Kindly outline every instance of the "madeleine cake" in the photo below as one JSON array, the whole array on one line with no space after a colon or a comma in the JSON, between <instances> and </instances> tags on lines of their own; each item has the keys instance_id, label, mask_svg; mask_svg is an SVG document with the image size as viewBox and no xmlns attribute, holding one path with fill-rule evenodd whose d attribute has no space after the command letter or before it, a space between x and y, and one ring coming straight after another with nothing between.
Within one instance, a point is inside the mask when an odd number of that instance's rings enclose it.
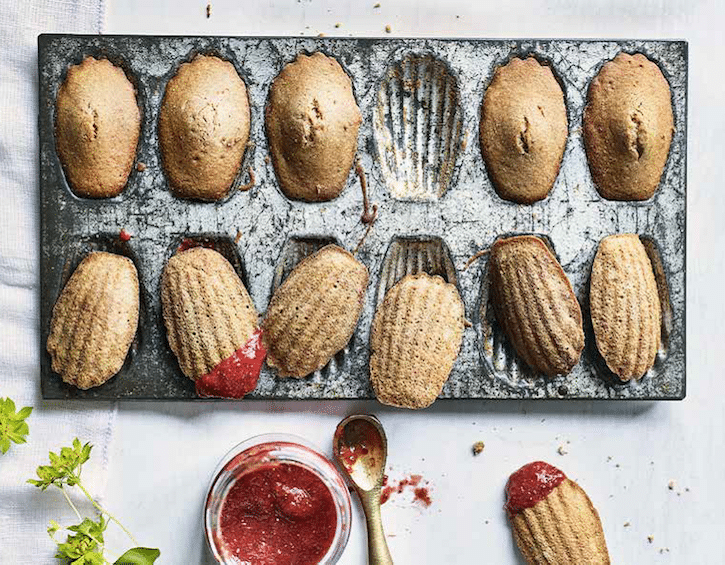
<instances>
[{"instance_id":1,"label":"madeleine cake","mask_svg":"<svg viewBox=\"0 0 725 565\"><path fill-rule=\"evenodd\" d=\"M182 372L191 379L196 381L212 373L215 368L256 339L258 327L258 316L249 294L231 264L219 252L203 247L194 247L171 256L163 271L161 291L162 308L169 344L177 359Z\"/></svg>"},{"instance_id":2,"label":"madeleine cake","mask_svg":"<svg viewBox=\"0 0 725 565\"><path fill-rule=\"evenodd\" d=\"M583 121L585 146L592 176L597 189L604 198L615 200L646 200L653 196L660 181L667 159L674 130L674 126L670 87L658 66L642 54L619 53L612 61L605 64L599 73L591 82Z\"/></svg>"},{"instance_id":3,"label":"madeleine cake","mask_svg":"<svg viewBox=\"0 0 725 565\"><path fill-rule=\"evenodd\" d=\"M563 93L549 66L541 64L533 56L523 60L515 57L506 65L497 68L492 81L486 91L481 110L480 133L480 146L487 169L497 192L501 198L524 204L528 204L545 198L555 182L563 155L568 131L568 125Z\"/></svg>"},{"instance_id":4,"label":"madeleine cake","mask_svg":"<svg viewBox=\"0 0 725 565\"><path fill-rule=\"evenodd\" d=\"M657 286L651 262L643 245L636 234L620 234L606 237L600 243L593 263L590 287L590 303L591 317L597 346L610 370L622 380L639 379L653 366L660 343L661 329L661 308Z\"/></svg>"},{"instance_id":5,"label":"madeleine cake","mask_svg":"<svg viewBox=\"0 0 725 565\"><path fill-rule=\"evenodd\" d=\"M169 81L160 110L159 121L159 141L164 167L172 192L179 197L204 200L218 200L226 197L240 168L249 137L250 125L250 110L246 86L231 63L214 56L197 55L191 62L182 64L174 77Z\"/></svg>"},{"instance_id":6,"label":"madeleine cake","mask_svg":"<svg viewBox=\"0 0 725 565\"><path fill-rule=\"evenodd\" d=\"M336 198L344 188L357 148L357 136L362 117L353 94L351 80L334 58L316 52L311 55L299 54L295 61L286 65L272 83L266 110L266 128L273 165L281 189L290 199L310 201L326 201Z\"/></svg>"},{"instance_id":7,"label":"madeleine cake","mask_svg":"<svg viewBox=\"0 0 725 565\"><path fill-rule=\"evenodd\" d=\"M376 396L381 403L405 408L418 409L431 405L439 395L451 371L459 352L462 340L465 320L464 305L455 286L444 281L441 277L422 273L405 276L390 289L375 314L372 326L370 342L370 377Z\"/></svg>"},{"instance_id":8,"label":"madeleine cake","mask_svg":"<svg viewBox=\"0 0 725 565\"><path fill-rule=\"evenodd\" d=\"M87 57L78 65L71 66L64 81L57 92L55 130L57 151L69 184L74 193L82 197L95 198L114 197L122 192L132 168L140 132L140 112L137 104L135 88L122 69L116 66L106 59Z\"/></svg>"},{"instance_id":9,"label":"madeleine cake","mask_svg":"<svg viewBox=\"0 0 725 565\"><path fill-rule=\"evenodd\" d=\"M85 389L101 385L119 372L123 365L137 330L139 315L139 282L136 268L131 260L124 256L103 252L92 252L82 260L64 287L53 309L49 336L47 342L47 350L51 356L53 371L59 374L66 383Z\"/></svg>"},{"instance_id":10,"label":"madeleine cake","mask_svg":"<svg viewBox=\"0 0 725 565\"><path fill-rule=\"evenodd\" d=\"M498 321L516 351L530 367L547 375L568 374L578 361L584 346L584 336L581 309L567 277L559 263L544 242L539 237L524 235L497 240L492 249L489 262L489 273L494 309Z\"/></svg>"},{"instance_id":11,"label":"madeleine cake","mask_svg":"<svg viewBox=\"0 0 725 565\"><path fill-rule=\"evenodd\" d=\"M524 466L511 475L506 486L506 509L516 543L528 565L608 565L610 561L600 517L586 493L577 483L567 478L563 472L548 463L537 461Z\"/></svg>"},{"instance_id":12,"label":"madeleine cake","mask_svg":"<svg viewBox=\"0 0 725 565\"><path fill-rule=\"evenodd\" d=\"M362 309L365 292L368 281L368 269L349 252L335 245L328 245L301 261L274 293L263 323L263 339L268 352L267 363L282 377L303 377L325 366L332 357L346 346L353 333Z\"/></svg>"}]
</instances>

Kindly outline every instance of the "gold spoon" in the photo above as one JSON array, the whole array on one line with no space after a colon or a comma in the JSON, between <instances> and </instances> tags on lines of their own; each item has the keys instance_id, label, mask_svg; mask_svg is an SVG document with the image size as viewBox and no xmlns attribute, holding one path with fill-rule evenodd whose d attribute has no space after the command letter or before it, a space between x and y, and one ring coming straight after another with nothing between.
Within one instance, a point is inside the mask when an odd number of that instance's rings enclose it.
<instances>
[{"instance_id":1,"label":"gold spoon","mask_svg":"<svg viewBox=\"0 0 725 565\"><path fill-rule=\"evenodd\" d=\"M333 454L355 489L361 501L366 518L368 537L368 564L373 565L393 565L383 529L381 515L381 492L387 455L387 439L381 423L376 417L369 415L354 415L346 418L339 423L336 429L333 442Z\"/></svg>"}]
</instances>

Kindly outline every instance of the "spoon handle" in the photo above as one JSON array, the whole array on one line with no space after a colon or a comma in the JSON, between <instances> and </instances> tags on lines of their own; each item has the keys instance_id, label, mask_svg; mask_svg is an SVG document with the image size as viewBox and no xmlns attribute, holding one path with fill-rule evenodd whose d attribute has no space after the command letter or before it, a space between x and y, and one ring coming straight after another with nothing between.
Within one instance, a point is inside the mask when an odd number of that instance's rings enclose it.
<instances>
[{"instance_id":1,"label":"spoon handle","mask_svg":"<svg viewBox=\"0 0 725 565\"><path fill-rule=\"evenodd\" d=\"M368 539L368 565L393 565L393 563L388 547L382 524L380 501L380 489L378 488L366 494L363 498L363 504L366 516Z\"/></svg>"}]
</instances>

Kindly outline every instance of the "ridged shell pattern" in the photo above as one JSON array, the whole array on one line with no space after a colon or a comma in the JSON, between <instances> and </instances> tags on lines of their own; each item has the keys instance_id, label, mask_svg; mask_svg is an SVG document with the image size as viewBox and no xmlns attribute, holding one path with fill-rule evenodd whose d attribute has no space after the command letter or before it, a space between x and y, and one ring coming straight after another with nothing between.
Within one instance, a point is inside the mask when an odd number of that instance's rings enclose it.
<instances>
[{"instance_id":1,"label":"ridged shell pattern","mask_svg":"<svg viewBox=\"0 0 725 565\"><path fill-rule=\"evenodd\" d=\"M601 241L593 263L590 290L590 305L592 322L597 346L609 369L624 381L641 378L653 365L660 344L661 332L661 307L657 285L650 260L644 247L638 236L634 234L620 234L607 237Z\"/></svg>"},{"instance_id":2,"label":"ridged shell pattern","mask_svg":"<svg viewBox=\"0 0 725 565\"><path fill-rule=\"evenodd\" d=\"M219 252L202 247L196 247L176 254L170 258L163 272L161 294L163 315L170 347L177 357L181 369L186 376L194 380L208 373L217 365L247 343L257 326L257 313L244 285L230 263Z\"/></svg>"},{"instance_id":3,"label":"ridged shell pattern","mask_svg":"<svg viewBox=\"0 0 725 565\"><path fill-rule=\"evenodd\" d=\"M514 538L526 561L530 565L608 565L610 561L600 518L585 491L573 481L565 479L559 486L532 507L523 510L511 518L511 522Z\"/></svg>"},{"instance_id":4,"label":"ridged shell pattern","mask_svg":"<svg viewBox=\"0 0 725 565\"><path fill-rule=\"evenodd\" d=\"M496 241L492 248L489 269L493 303L497 320L517 352L529 366L549 376L569 373L579 359L584 346L584 337L581 310L568 279L554 256L542 240L534 236L517 236Z\"/></svg>"},{"instance_id":5,"label":"ridged shell pattern","mask_svg":"<svg viewBox=\"0 0 725 565\"><path fill-rule=\"evenodd\" d=\"M103 384L121 369L137 330L139 315L139 284L137 271L132 261L126 257L104 252L94 252L84 258L66 284L54 307L47 347L52 359L52 369L62 377L65 382L86 389Z\"/></svg>"},{"instance_id":6,"label":"ridged shell pattern","mask_svg":"<svg viewBox=\"0 0 725 565\"><path fill-rule=\"evenodd\" d=\"M335 245L327 245L298 264L273 295L263 325L263 339L268 352L267 363L282 377L304 377L325 366L335 354L344 348L352 336L362 309L368 278L368 269L347 251Z\"/></svg>"},{"instance_id":7,"label":"ridged shell pattern","mask_svg":"<svg viewBox=\"0 0 725 565\"><path fill-rule=\"evenodd\" d=\"M389 290L406 275L421 273L421 272L442 277L444 281L455 284L457 280L456 270L450 257L450 253L445 243L439 238L422 239L404 238L396 238L391 243L386 253L380 276L377 297L377 307L381 304Z\"/></svg>"},{"instance_id":8,"label":"ridged shell pattern","mask_svg":"<svg viewBox=\"0 0 725 565\"><path fill-rule=\"evenodd\" d=\"M462 132L463 114L460 104L460 95L456 79L444 62L429 54L410 54L390 67L379 88L373 126L376 144L384 179L391 195L396 199L425 201L434 200L443 195L449 187L457 158L462 146Z\"/></svg>"},{"instance_id":9,"label":"ridged shell pattern","mask_svg":"<svg viewBox=\"0 0 725 565\"><path fill-rule=\"evenodd\" d=\"M370 377L377 398L383 404L414 409L424 408L432 404L440 393L451 371L460 349L464 326L464 306L456 287L437 276L421 273L416 275L407 275L390 290L376 312L372 326L371 339Z\"/></svg>"}]
</instances>

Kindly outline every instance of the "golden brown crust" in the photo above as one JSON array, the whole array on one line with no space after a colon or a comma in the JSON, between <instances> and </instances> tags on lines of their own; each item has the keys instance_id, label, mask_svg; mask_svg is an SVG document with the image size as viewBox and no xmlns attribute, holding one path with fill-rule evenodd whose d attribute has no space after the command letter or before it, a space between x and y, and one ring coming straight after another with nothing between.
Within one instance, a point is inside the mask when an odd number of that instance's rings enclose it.
<instances>
[{"instance_id":1,"label":"golden brown crust","mask_svg":"<svg viewBox=\"0 0 725 565\"><path fill-rule=\"evenodd\" d=\"M493 79L486 92L481 111L480 134L480 144L483 157L495 188L501 198L524 204L532 203L546 197L556 180L566 143L568 125L563 93L549 66L540 64L534 57L523 60L514 57L507 65L497 68Z\"/></svg>"},{"instance_id":2,"label":"golden brown crust","mask_svg":"<svg viewBox=\"0 0 725 565\"><path fill-rule=\"evenodd\" d=\"M532 507L527 508L510 518L514 538L528 565L609 565L610 560L599 515L585 491L576 483L567 478L547 496Z\"/></svg>"},{"instance_id":3,"label":"golden brown crust","mask_svg":"<svg viewBox=\"0 0 725 565\"><path fill-rule=\"evenodd\" d=\"M231 63L212 56L197 55L192 62L182 64L177 73L168 83L159 115L159 140L164 166L172 190L177 197L207 200L219 200L227 195L239 170L249 137L250 123L250 110L246 86Z\"/></svg>"},{"instance_id":4,"label":"golden brown crust","mask_svg":"<svg viewBox=\"0 0 725 565\"><path fill-rule=\"evenodd\" d=\"M353 94L351 80L335 59L318 52L308 56L300 53L295 61L285 66L272 84L266 111L266 125L272 159L276 175L282 190L289 198L310 201L326 201L336 198L344 188L357 148L357 136L362 117Z\"/></svg>"},{"instance_id":5,"label":"golden brown crust","mask_svg":"<svg viewBox=\"0 0 725 565\"><path fill-rule=\"evenodd\" d=\"M584 140L591 172L597 189L604 198L615 200L645 200L652 197L659 183L668 155L674 130L673 112L669 85L658 66L641 54L632 55L621 53L604 65L589 87L588 102L584 115Z\"/></svg>"},{"instance_id":6,"label":"golden brown crust","mask_svg":"<svg viewBox=\"0 0 725 565\"><path fill-rule=\"evenodd\" d=\"M97 60L88 56L81 64L70 67L65 80L58 90L55 125L57 150L70 186L76 195L92 198L115 197L123 190L133 165L140 131L140 112L136 100L135 89L121 68L115 66L106 59Z\"/></svg>"},{"instance_id":7,"label":"golden brown crust","mask_svg":"<svg viewBox=\"0 0 725 565\"><path fill-rule=\"evenodd\" d=\"M638 236L634 234L620 234L607 237L601 241L593 263L590 292L590 305L592 322L597 346L607 365L621 380L639 379L653 366L660 342L661 330L661 309L657 286L651 262Z\"/></svg>"},{"instance_id":8,"label":"golden brown crust","mask_svg":"<svg viewBox=\"0 0 725 565\"><path fill-rule=\"evenodd\" d=\"M549 376L569 373L579 359L584 346L584 338L581 309L567 277L557 260L542 240L534 236L517 236L498 240L492 247L489 270L495 312L499 323L519 355L533 368Z\"/></svg>"},{"instance_id":9,"label":"golden brown crust","mask_svg":"<svg viewBox=\"0 0 725 565\"><path fill-rule=\"evenodd\" d=\"M455 286L446 282L440 277L421 274L407 275L390 289L375 314L371 332L370 378L377 398L383 404L414 409L424 408L432 404L440 393L449 375L460 349L464 328L464 305Z\"/></svg>"},{"instance_id":10,"label":"golden brown crust","mask_svg":"<svg viewBox=\"0 0 725 565\"><path fill-rule=\"evenodd\" d=\"M47 343L47 349L51 356L53 371L59 374L65 382L83 389L101 385L115 375L122 367L137 330L139 314L139 286L137 270L131 260L123 256L102 252L93 252L83 259L66 284L53 309L50 332Z\"/></svg>"},{"instance_id":11,"label":"golden brown crust","mask_svg":"<svg viewBox=\"0 0 725 565\"><path fill-rule=\"evenodd\" d=\"M328 245L300 262L273 295L263 325L263 340L268 352L267 362L269 366L277 369L279 376L301 378L323 367L339 351L343 349L352 336L362 309L368 278L368 269L345 250L335 245Z\"/></svg>"},{"instance_id":12,"label":"golden brown crust","mask_svg":"<svg viewBox=\"0 0 725 565\"><path fill-rule=\"evenodd\" d=\"M161 293L163 315L170 347L175 354L183 373L192 380L204 376L221 362L247 343L257 326L257 312L246 289L229 262L216 251L201 247L197 247L175 254L168 262L163 272Z\"/></svg>"}]
</instances>

